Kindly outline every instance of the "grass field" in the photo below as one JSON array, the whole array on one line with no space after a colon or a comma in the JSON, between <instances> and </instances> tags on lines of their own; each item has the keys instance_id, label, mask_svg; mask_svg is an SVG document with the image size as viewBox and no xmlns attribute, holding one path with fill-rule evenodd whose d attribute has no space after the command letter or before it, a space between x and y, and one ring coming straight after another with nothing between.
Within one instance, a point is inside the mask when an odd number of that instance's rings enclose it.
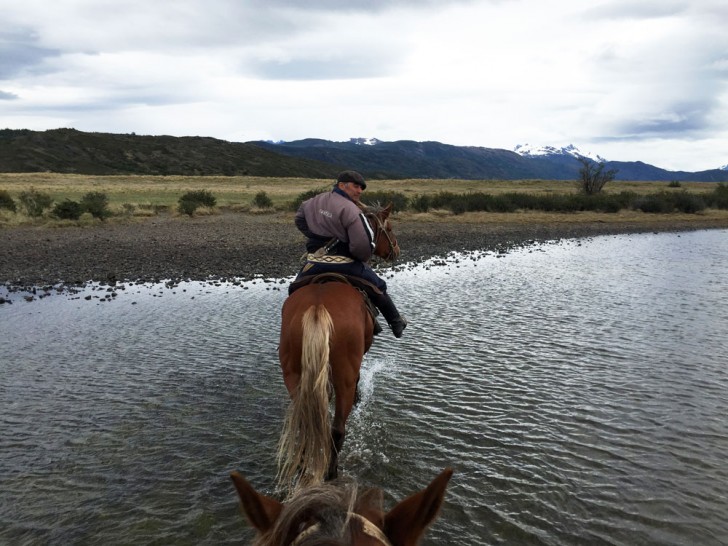
<instances>
[{"instance_id":1,"label":"grass field","mask_svg":"<svg viewBox=\"0 0 728 546\"><path fill-rule=\"evenodd\" d=\"M140 207L175 207L180 196L189 191L207 190L215 196L218 206L244 209L251 206L256 195L263 191L272 200L274 208L283 210L301 194L310 190L331 188L333 180L315 179L252 177L199 176L102 176L44 173L0 173L0 191L6 190L16 201L21 192L31 189L49 194L55 202L71 199L77 201L87 192L101 192L107 195L112 210L120 209L125 204ZM508 192L519 192L535 194L576 193L579 189L575 181L531 180L466 180L411 179L403 180L369 181L368 191L399 192L409 198L419 195L429 195L445 191L455 193L481 192L496 195ZM628 191L640 194L648 194L663 191L686 191L692 193L708 193L715 189L717 183L681 182L679 188L670 188L668 182L611 181L604 189L605 194Z\"/></svg>"},{"instance_id":2,"label":"grass field","mask_svg":"<svg viewBox=\"0 0 728 546\"><path fill-rule=\"evenodd\" d=\"M177 210L178 199L189 191L206 190L216 198L217 209L199 208L194 215L209 215L224 212L268 213L270 222L291 222L292 204L305 192L330 189L334 181L321 179L204 176L100 176L45 173L0 173L0 192L5 191L17 202L20 194L31 189L49 195L55 204L67 199L78 201L88 192L99 192L106 195L111 216L106 222L142 221L161 213L182 216ZM588 211L566 212L548 212L536 210L518 210L514 212L469 212L454 215L452 211L434 209L424 212L397 210L398 222L434 223L447 222L493 225L561 225L565 227L587 223L639 225L645 227L676 223L698 226L728 226L728 210L718 209L708 208L693 214L674 212L656 214L627 209L612 213ZM444 192L467 195L475 192L496 195L515 192L540 196L577 194L580 190L575 181L517 180L409 180L371 180L366 193L392 192L410 199L424 195L433 195ZM611 181L603 190L606 194L628 192L643 195L677 192L693 194L711 194L718 187L717 183L682 182L677 188L666 182ZM0 207L0 228L27 226L61 227L98 225L99 220L86 213L77 221L56 219L47 211L40 217L31 217L19 210L16 214ZM260 209L254 205L255 196L263 191L273 204L272 208Z\"/></svg>"}]
</instances>

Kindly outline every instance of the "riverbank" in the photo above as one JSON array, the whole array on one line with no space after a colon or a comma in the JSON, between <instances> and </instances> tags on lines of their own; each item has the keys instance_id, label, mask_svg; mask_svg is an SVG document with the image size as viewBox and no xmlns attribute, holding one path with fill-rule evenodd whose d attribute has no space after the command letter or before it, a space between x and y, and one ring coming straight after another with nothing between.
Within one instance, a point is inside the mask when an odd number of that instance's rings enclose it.
<instances>
[{"instance_id":1,"label":"riverbank","mask_svg":"<svg viewBox=\"0 0 728 546\"><path fill-rule=\"evenodd\" d=\"M246 280L258 277L286 278L296 273L303 248L303 236L293 226L293 213L254 214L223 210L217 214L192 218L166 215L79 227L20 226L2 229L0 235L0 282L9 291L26 290L30 287L83 285L87 283L150 282L196 280ZM636 212L612 214L542 214L528 213L452 215L448 214L397 214L393 221L402 251L398 264L416 263L456 251L488 251L505 252L514 247L545 241L627 233L681 231L728 228L728 211L710 211L699 215L678 214L652 215Z\"/></svg>"}]
</instances>

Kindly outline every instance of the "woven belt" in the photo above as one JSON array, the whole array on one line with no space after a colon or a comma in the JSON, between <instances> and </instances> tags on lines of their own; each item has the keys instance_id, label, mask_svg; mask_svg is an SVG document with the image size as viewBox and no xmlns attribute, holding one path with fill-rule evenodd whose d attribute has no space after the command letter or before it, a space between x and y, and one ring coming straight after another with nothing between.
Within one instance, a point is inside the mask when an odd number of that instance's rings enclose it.
<instances>
[{"instance_id":1,"label":"woven belt","mask_svg":"<svg viewBox=\"0 0 728 546\"><path fill-rule=\"evenodd\" d=\"M313 253L308 253L305 259L309 262L318 263L336 264L351 263L355 261L353 259L348 257L335 255L323 255L319 256Z\"/></svg>"}]
</instances>

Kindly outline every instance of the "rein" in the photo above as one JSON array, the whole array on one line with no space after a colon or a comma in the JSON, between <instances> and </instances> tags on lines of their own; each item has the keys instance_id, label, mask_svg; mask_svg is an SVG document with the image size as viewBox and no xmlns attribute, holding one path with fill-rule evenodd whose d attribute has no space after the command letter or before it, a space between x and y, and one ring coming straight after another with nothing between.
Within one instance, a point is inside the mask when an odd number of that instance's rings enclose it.
<instances>
[{"instance_id":1,"label":"rein","mask_svg":"<svg viewBox=\"0 0 728 546\"><path fill-rule=\"evenodd\" d=\"M349 512L347 521L354 519L358 521L361 525L363 534L378 541L384 546L392 546L391 542L380 528L375 525L369 520L359 514L353 512ZM318 531L320 527L320 523L315 523L300 533L289 546L296 546L301 543L304 539Z\"/></svg>"}]
</instances>

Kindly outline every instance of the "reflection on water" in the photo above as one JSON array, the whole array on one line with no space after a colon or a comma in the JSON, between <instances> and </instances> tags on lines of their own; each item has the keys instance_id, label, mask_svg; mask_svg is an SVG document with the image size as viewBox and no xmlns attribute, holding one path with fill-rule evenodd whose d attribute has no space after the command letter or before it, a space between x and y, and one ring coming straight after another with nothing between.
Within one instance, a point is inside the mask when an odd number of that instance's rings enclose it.
<instances>
[{"instance_id":1,"label":"reflection on water","mask_svg":"<svg viewBox=\"0 0 728 546\"><path fill-rule=\"evenodd\" d=\"M351 417L341 465L344 473L385 489L388 504L422 487L446 465L456 467L442 514L424 544L723 544L728 534L727 472L723 463L728 446L728 370L728 292L724 290L728 231L617 236L534 247L502 256L451 256L448 267L421 266L390 275L390 293L412 321L402 340L380 335L364 363L362 403ZM0 309L0 429L0 543L17 544L239 544L252 536L238 511L228 472L237 468L264 490L273 494L274 452L286 398L276 357L279 313L287 285L284 281L235 284L129 285L110 294L104 287L27 302L15 293Z\"/></svg>"}]
</instances>

